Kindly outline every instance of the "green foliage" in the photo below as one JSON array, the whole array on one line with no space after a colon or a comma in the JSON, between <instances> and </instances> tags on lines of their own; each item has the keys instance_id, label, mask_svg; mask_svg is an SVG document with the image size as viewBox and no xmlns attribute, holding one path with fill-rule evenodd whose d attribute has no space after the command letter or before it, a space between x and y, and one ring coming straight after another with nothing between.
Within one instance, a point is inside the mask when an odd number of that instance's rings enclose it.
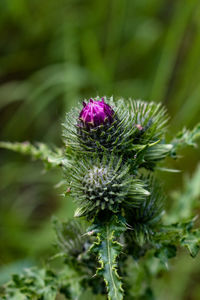
<instances>
[{"instance_id":1,"label":"green foliage","mask_svg":"<svg viewBox=\"0 0 200 300\"><path fill-rule=\"evenodd\" d=\"M3 286L1 292L0 290L1 299L10 300L26 300L30 299L37 300L43 299L48 300L55 300L59 283L59 280L54 273L49 270L45 269L40 269L34 268L25 270L23 274L17 275L17 274L12 276L12 281L5 286Z\"/></svg>"},{"instance_id":2,"label":"green foliage","mask_svg":"<svg viewBox=\"0 0 200 300\"><path fill-rule=\"evenodd\" d=\"M148 148L144 156L144 161L147 166L153 164L153 165L157 162L158 162L168 156L169 156L170 153L173 147L172 144L157 144L153 146Z\"/></svg>"},{"instance_id":3,"label":"green foliage","mask_svg":"<svg viewBox=\"0 0 200 300\"><path fill-rule=\"evenodd\" d=\"M200 247L200 230L198 229L199 230L194 230L189 234L187 235L182 238L181 245L187 247L192 257L196 257L199 251Z\"/></svg>"},{"instance_id":4,"label":"green foliage","mask_svg":"<svg viewBox=\"0 0 200 300\"><path fill-rule=\"evenodd\" d=\"M187 222L183 223L172 224L171 226L164 226L160 229L162 230L156 234L154 238L157 244L157 242L158 242L164 245L164 249L163 247L161 247L157 253L160 253L160 249L161 249L161 254L164 259L165 256L166 260L166 261L170 258L176 255L175 251L176 247L181 246L182 246L186 247L189 251L191 256L195 258L199 251L200 234L200 230L194 228L194 220L192 220ZM172 251L168 251L168 249L172 249ZM173 254L170 253L175 253Z\"/></svg>"},{"instance_id":5,"label":"green foliage","mask_svg":"<svg viewBox=\"0 0 200 300\"><path fill-rule=\"evenodd\" d=\"M186 146L191 146L195 147L196 145L195 141L200 137L200 124L198 124L191 130L189 130L185 128L177 134L175 138L173 139L171 143L172 143L173 147L172 151L172 155L175 155L177 150L178 151L181 147L182 148Z\"/></svg>"},{"instance_id":6,"label":"green foliage","mask_svg":"<svg viewBox=\"0 0 200 300\"><path fill-rule=\"evenodd\" d=\"M59 166L62 166L64 157L62 150L63 149L56 148L53 152L46 144L40 143L39 142L36 146L32 145L28 142L21 143L17 142L16 143L4 142L0 142L0 148L8 149L22 154L31 156L34 159L41 160L44 164L47 169Z\"/></svg>"},{"instance_id":7,"label":"green foliage","mask_svg":"<svg viewBox=\"0 0 200 300\"><path fill-rule=\"evenodd\" d=\"M123 292L122 285L120 277L117 272L117 258L121 252L123 247L119 242L120 234L126 230L126 226L123 220L119 220L116 216L104 224L96 224L90 229L97 237L97 242L95 242L90 250L94 252L98 255L98 259L101 266L97 269L97 273L103 276L105 281L108 292L108 299L119 300L123 299Z\"/></svg>"},{"instance_id":8,"label":"green foliage","mask_svg":"<svg viewBox=\"0 0 200 300\"><path fill-rule=\"evenodd\" d=\"M170 156L184 144L191 144L199 137L198 126L192 131L185 131L174 139L171 144L165 143L165 131L168 118L164 109L159 105L142 101L130 101L127 107L122 99L115 103L113 98L108 100L115 112L115 120L112 124L101 125L94 129L85 132L86 136L79 132L77 127L78 113L78 107L75 113L67 114L67 119L64 125L64 138L66 143L66 149L57 149L53 151L43 144L40 144L36 147L28 143L0 143L2 147L30 155L34 158L42 160L49 167L63 167L66 184L66 195L71 195L78 207L75 213L75 217L86 217L92 225L86 230L85 224L78 221L60 222L55 218L53 222L57 237L58 253L51 259L62 257L67 269L67 274L53 271L55 281L50 283L50 290L37 293L38 283L34 278L31 282L34 288L27 291L29 297L51 297L55 298L60 292L70 299L79 299L84 289L91 289L94 294L107 295L109 300L119 300L124 298L139 297L146 299L153 299L153 292L150 286L149 275L142 268L134 279L139 288L130 289L130 283L127 278L126 262L129 258L134 261L144 259L150 253L150 257L158 259L161 265L168 267L170 259L176 256L178 247L186 247L193 258L199 253L200 231L195 226L195 219L191 216L195 201L188 208L183 207L188 200L187 187L185 199L178 200L176 205L168 215L162 219L165 196L157 180L152 174L157 164L165 158ZM14 286L14 294L22 293L27 284L23 276L19 281L21 285ZM140 281L140 273L148 282L143 290ZM181 211L187 211L189 219L185 220ZM198 171L192 182L195 187L198 176ZM97 258L100 265L96 272ZM198 193L194 192L194 198L198 197ZM9 284L4 292L9 291ZM176 214L176 222L172 221ZM123 282L125 290L121 286ZM91 277L96 273L95 278Z\"/></svg>"},{"instance_id":9,"label":"green foliage","mask_svg":"<svg viewBox=\"0 0 200 300\"><path fill-rule=\"evenodd\" d=\"M49 300L56 300L58 295L63 295L64 299L80 299L83 292L82 286L80 284L82 278L76 270L69 267L65 266L62 271L54 271L46 266L46 267L42 269L34 268L25 269L22 274L16 274L12 276L12 280L7 284L2 286L0 292L1 299L8 300L42 300L40 299Z\"/></svg>"},{"instance_id":10,"label":"green foliage","mask_svg":"<svg viewBox=\"0 0 200 300\"><path fill-rule=\"evenodd\" d=\"M170 209L169 215L166 219L166 223L172 222L176 223L177 222L183 221L193 217L195 210L199 207L200 187L199 183L200 181L200 166L198 165L195 172L191 178L188 177L190 176L185 176L184 179L184 184L183 189L182 191L178 191L178 190L172 193L173 204L171 208ZM189 201L187 200L190 199Z\"/></svg>"},{"instance_id":11,"label":"green foliage","mask_svg":"<svg viewBox=\"0 0 200 300\"><path fill-rule=\"evenodd\" d=\"M152 300L156 298L154 298L152 290L150 286L151 284L151 277L155 276L155 274L151 274L151 270L149 270L148 265L147 263L154 264L155 267L156 263L157 263L156 258L152 259L152 257L146 257L144 263L144 260L140 260L140 266L137 261L134 260L129 257L125 262L126 270L126 274L124 275L124 279L126 286L127 292L128 290L126 297L127 300L136 299L140 300L145 299L143 300L150 299Z\"/></svg>"}]
</instances>

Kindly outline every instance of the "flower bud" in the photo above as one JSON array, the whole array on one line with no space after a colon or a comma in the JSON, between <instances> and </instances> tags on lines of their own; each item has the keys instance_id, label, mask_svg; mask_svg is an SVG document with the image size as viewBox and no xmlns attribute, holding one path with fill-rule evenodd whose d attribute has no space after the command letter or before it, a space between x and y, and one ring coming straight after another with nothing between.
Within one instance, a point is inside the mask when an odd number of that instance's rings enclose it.
<instances>
[{"instance_id":1,"label":"flower bud","mask_svg":"<svg viewBox=\"0 0 200 300\"><path fill-rule=\"evenodd\" d=\"M123 198L126 194L122 190L118 180L113 173L113 170L107 167L100 167L94 166L86 175L83 180L84 192L87 199L92 203L89 205L93 205L96 210L102 209L101 210L107 209L111 210L115 213L119 208L119 203L123 202Z\"/></svg>"},{"instance_id":2,"label":"flower bud","mask_svg":"<svg viewBox=\"0 0 200 300\"><path fill-rule=\"evenodd\" d=\"M111 156L103 155L102 159L95 156L92 160L85 157L80 162L76 160L76 168L68 169L66 175L72 186L71 191L72 196L78 204L78 208L74 216L86 216L90 219L102 211L106 212L111 211L115 213L119 212L123 206L137 207L139 204L149 193L145 188L141 181L137 179L129 173L129 166L124 162L122 157Z\"/></svg>"},{"instance_id":3,"label":"flower bud","mask_svg":"<svg viewBox=\"0 0 200 300\"><path fill-rule=\"evenodd\" d=\"M81 112L80 111L78 126L86 129L89 130L93 128L96 128L101 125L110 124L113 122L114 111L109 105L105 103L103 97L101 101L95 101L91 98L88 103L83 102L83 106L84 106Z\"/></svg>"},{"instance_id":4,"label":"flower bud","mask_svg":"<svg viewBox=\"0 0 200 300\"><path fill-rule=\"evenodd\" d=\"M120 155L124 155L128 157L137 153L137 145L144 145L158 140L162 136L166 121L165 120L165 113L163 109L158 110L156 105L140 101L129 101L125 102L122 98L115 102L111 96L111 98L103 97L104 98L97 97L83 103L83 107L79 102L78 106L66 114L66 120L62 127L64 127L63 134L66 145L69 149L78 153L87 153L92 152L101 154L106 151L110 152L114 152Z\"/></svg>"}]
</instances>

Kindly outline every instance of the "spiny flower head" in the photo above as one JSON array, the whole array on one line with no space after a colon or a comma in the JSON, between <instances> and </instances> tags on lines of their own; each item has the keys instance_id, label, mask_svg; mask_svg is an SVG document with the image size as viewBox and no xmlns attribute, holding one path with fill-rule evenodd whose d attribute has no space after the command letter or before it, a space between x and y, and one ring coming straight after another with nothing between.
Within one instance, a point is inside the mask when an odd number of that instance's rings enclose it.
<instances>
[{"instance_id":1,"label":"spiny flower head","mask_svg":"<svg viewBox=\"0 0 200 300\"><path fill-rule=\"evenodd\" d=\"M152 102L150 103L138 100L134 100L124 101L122 98L115 102L112 98L102 97L104 98L97 97L84 102L82 107L80 103L66 115L66 120L63 125L63 135L65 144L66 144L68 153L75 153L84 154L97 153L101 156L106 152L108 154L112 152L120 156L122 155L127 162L131 162L131 168L134 173L141 166L152 170L156 162L164 158L168 155L169 151L159 143L164 139L167 120L166 110L163 107Z\"/></svg>"},{"instance_id":2,"label":"spiny flower head","mask_svg":"<svg viewBox=\"0 0 200 300\"><path fill-rule=\"evenodd\" d=\"M101 101L90 99L88 103L84 102L83 101L83 106L84 106L80 113L79 118L78 126L88 129L93 128L95 128L101 125L103 125L107 123L111 124L113 121L114 110L106 103L105 103L103 98L102 97Z\"/></svg>"},{"instance_id":3,"label":"spiny flower head","mask_svg":"<svg viewBox=\"0 0 200 300\"><path fill-rule=\"evenodd\" d=\"M102 97L104 98L97 97L87 102L84 102L84 107L82 108L79 103L76 107L66 114L66 119L63 125L64 128L63 135L65 142L68 148L80 153L96 152L113 151L120 153L120 154L130 147L134 138L134 133L137 129L132 124L130 120L130 114L127 106L122 99L114 103L113 98Z\"/></svg>"},{"instance_id":4,"label":"spiny flower head","mask_svg":"<svg viewBox=\"0 0 200 300\"><path fill-rule=\"evenodd\" d=\"M135 142L137 143L144 144L157 141L161 139L163 139L166 129L168 120L168 116L166 112L166 110L161 104L157 104L153 102L147 102L139 100L134 100L136 101L129 101L129 105L132 116L132 118L134 121L134 125L138 130L135 135Z\"/></svg>"},{"instance_id":5,"label":"spiny flower head","mask_svg":"<svg viewBox=\"0 0 200 300\"><path fill-rule=\"evenodd\" d=\"M120 158L113 155L109 156L105 155L102 158L95 156L91 159L85 157L80 160L76 160L76 166L74 166L73 160L71 164L72 165L71 170L68 169L66 173L69 183L71 183L71 195L79 206L74 216L86 216L90 219L102 211L111 211L115 213L120 212L123 206L137 207L141 201L143 201L145 197L149 195L149 193L145 188L145 186L142 181L138 180L135 176L131 175L129 171L129 166L123 161L122 157Z\"/></svg>"},{"instance_id":6,"label":"spiny flower head","mask_svg":"<svg viewBox=\"0 0 200 300\"><path fill-rule=\"evenodd\" d=\"M99 206L102 210L107 209L114 211L112 212L117 212L119 208L119 204L123 201L124 194L122 191L120 184L120 180L113 175L113 170L105 166L103 167L97 166L93 166L95 167L91 168L84 178L83 181L84 188L84 192L87 198L91 201L91 205L95 205L98 210Z\"/></svg>"}]
</instances>

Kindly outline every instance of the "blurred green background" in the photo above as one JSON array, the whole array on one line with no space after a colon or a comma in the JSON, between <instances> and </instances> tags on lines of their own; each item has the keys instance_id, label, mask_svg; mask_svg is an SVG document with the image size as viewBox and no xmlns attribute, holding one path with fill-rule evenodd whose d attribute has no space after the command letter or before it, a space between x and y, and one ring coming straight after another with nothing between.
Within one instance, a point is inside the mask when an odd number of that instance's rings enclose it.
<instances>
[{"instance_id":1,"label":"blurred green background","mask_svg":"<svg viewBox=\"0 0 200 300\"><path fill-rule=\"evenodd\" d=\"M61 124L65 113L80 99L105 95L119 97L161 101L167 106L171 119L169 130L169 137L184 126L191 128L199 121L200 107L200 0L83 0L0 0L0 140L13 141L40 141L61 146ZM61 196L62 190L55 184L62 179L62 174L58 171L43 172L42 164L8 151L0 149L0 284L8 279L11 273L20 271L23 267L42 263L53 251L54 235L51 225L51 217L53 213L63 220L73 216L73 204ZM192 260L185 252L181 252L178 258L174 260L170 272L155 282L159 300L196 300L200 299L200 259ZM196 169L200 156L198 149L189 149L183 152L184 156L179 162L169 161L168 166L184 170L178 174L161 174L166 183L165 188L168 193L182 187L183 173L192 174Z\"/></svg>"}]
</instances>

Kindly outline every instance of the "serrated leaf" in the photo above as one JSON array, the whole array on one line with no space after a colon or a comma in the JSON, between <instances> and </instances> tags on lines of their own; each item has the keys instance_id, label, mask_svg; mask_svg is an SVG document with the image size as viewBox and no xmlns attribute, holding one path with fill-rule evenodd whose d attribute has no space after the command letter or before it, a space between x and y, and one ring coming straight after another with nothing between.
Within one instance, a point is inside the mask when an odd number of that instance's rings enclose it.
<instances>
[{"instance_id":1,"label":"serrated leaf","mask_svg":"<svg viewBox=\"0 0 200 300\"><path fill-rule=\"evenodd\" d=\"M92 251L98 254L98 258L99 260L100 266L97 270L97 274L102 275L106 284L107 289L108 293L108 299L113 300L123 300L123 290L121 280L118 274L117 269L117 259L122 249L122 245L116 240L120 235L121 233L125 231L126 227L123 221L118 219L115 215L110 221L103 224L98 224L93 227L92 230L97 233L97 242L95 242L91 248L91 252Z\"/></svg>"},{"instance_id":2,"label":"serrated leaf","mask_svg":"<svg viewBox=\"0 0 200 300\"><path fill-rule=\"evenodd\" d=\"M180 131L172 141L171 143L173 144L173 148L171 152L172 156L176 155L176 151L186 146L190 146L195 147L196 145L196 140L200 138L200 123L199 123L191 130L184 128Z\"/></svg>"},{"instance_id":3,"label":"serrated leaf","mask_svg":"<svg viewBox=\"0 0 200 300\"><path fill-rule=\"evenodd\" d=\"M189 251L191 256L194 257L197 255L200 249L200 229L194 229L194 223L196 219L194 218L186 222L173 224L168 226L163 226L160 228L160 232L157 232L154 237L155 245L157 249L159 247L158 251L155 252L157 257L161 256L161 258L163 254L162 250L163 246L165 251L164 255L166 256L166 263L168 258L172 258L167 254L170 253L168 250L166 253L166 247L186 247ZM160 252L161 249L161 253Z\"/></svg>"},{"instance_id":4,"label":"serrated leaf","mask_svg":"<svg viewBox=\"0 0 200 300\"><path fill-rule=\"evenodd\" d=\"M184 181L184 186L182 191L177 191L172 194L173 200L173 204L168 215L167 217L166 215L166 223L176 223L181 221L186 220L192 217L194 209L198 207L199 206L200 188L200 165L198 165L195 172L191 178L188 178L188 176L185 176Z\"/></svg>"},{"instance_id":5,"label":"serrated leaf","mask_svg":"<svg viewBox=\"0 0 200 300\"><path fill-rule=\"evenodd\" d=\"M58 290L58 283L56 275L52 272L48 270L43 269L31 268L32 269L27 269L21 274L13 274L12 279L8 284L4 286L4 290L1 299L9 300L12 299L20 300L31 299L39 300L40 299L51 300L55 300Z\"/></svg>"},{"instance_id":6,"label":"serrated leaf","mask_svg":"<svg viewBox=\"0 0 200 300\"><path fill-rule=\"evenodd\" d=\"M183 238L181 241L181 245L186 247L189 251L191 256L194 258L198 253L200 249L200 230L198 229L199 230L195 230L184 237Z\"/></svg>"}]
</instances>

